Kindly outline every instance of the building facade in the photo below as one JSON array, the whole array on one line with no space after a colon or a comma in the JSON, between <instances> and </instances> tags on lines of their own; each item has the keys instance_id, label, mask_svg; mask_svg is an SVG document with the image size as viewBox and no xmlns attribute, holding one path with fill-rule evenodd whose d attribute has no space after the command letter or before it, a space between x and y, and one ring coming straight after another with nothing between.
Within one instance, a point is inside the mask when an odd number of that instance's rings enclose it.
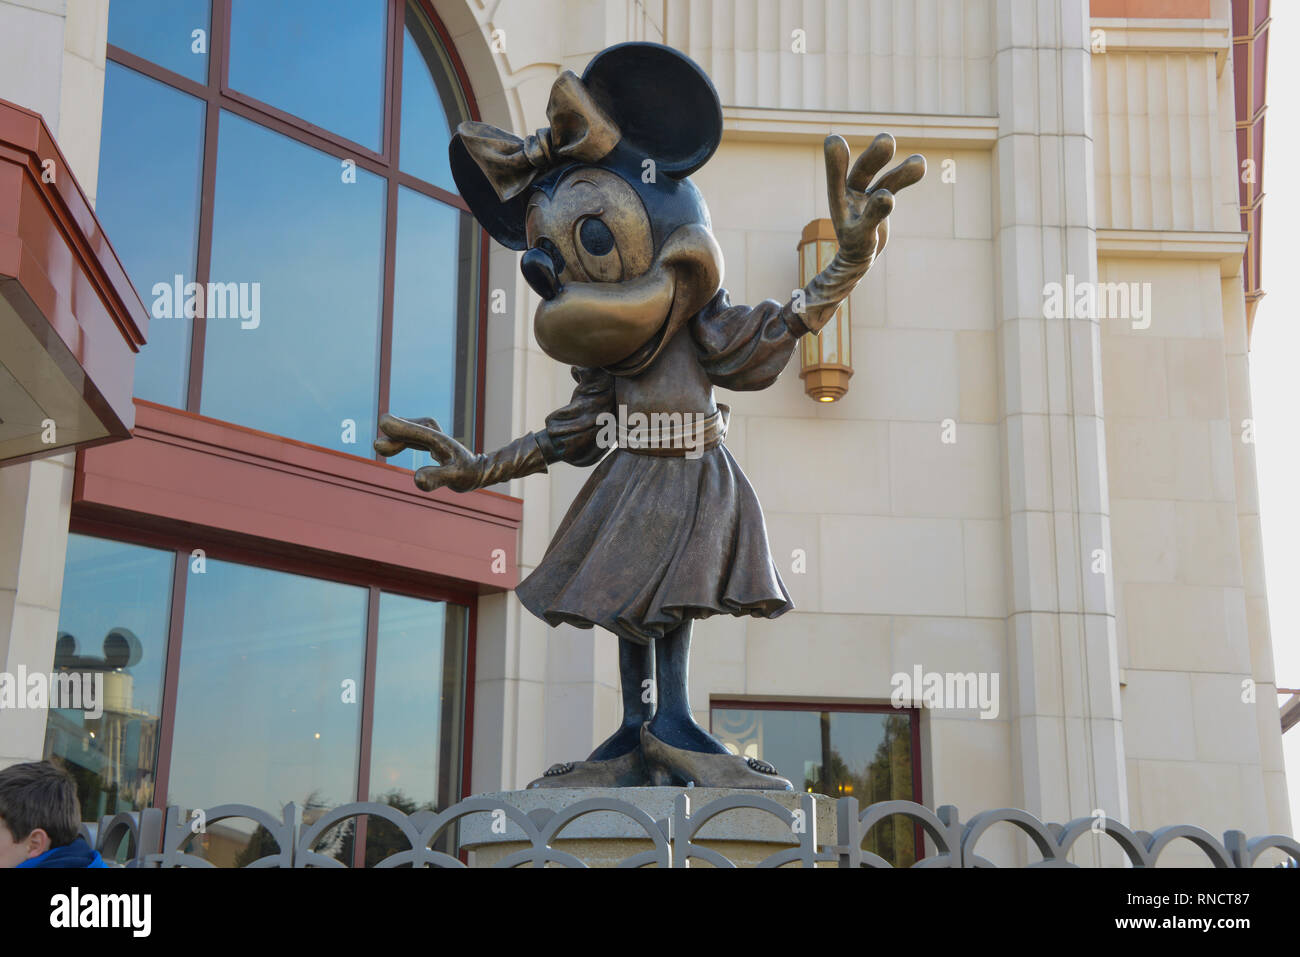
<instances>
[{"instance_id":1,"label":"building facade","mask_svg":"<svg viewBox=\"0 0 1300 957\"><path fill-rule=\"evenodd\" d=\"M880 130L928 158L929 175L899 197L888 248L850 299L851 380L838 402L813 402L793 367L768 391L719 395L733 410L727 444L762 499L774 556L797 609L776 621L713 617L697 627L690 688L698 721L812 790L980 809L1014 805L1056 822L1103 813L1143 830L1186 821L1216 832L1290 833L1250 431L1249 324L1258 292L1265 3L1222 0L804 0L504 0L374 0L344 4L252 3L247 0L9 0L0 4L0 98L42 116L149 313L147 343L135 358L133 438L0 467L0 655L6 671L104 673L104 717L49 706L0 710L0 761L55 757L77 773L87 817L150 805L327 804L383 798L410 809L523 785L554 761L582 759L620 719L617 649L611 635L532 619L509 590L535 566L588 472L562 465L491 492L420 494L409 479L420 458L385 462L369 452L379 412L432 417L485 451L535 429L571 395L570 371L540 352L530 327L537 298L520 276L517 254L487 241L466 213L444 160L450 130L467 118L523 133L543 126L552 81L612 43L647 39L684 50L712 77L724 105L724 143L695 179L709 204L733 303L785 298L802 283L797 248L806 225L827 215L821 140L839 132L857 153ZM999 864L1032 859L1018 837L998 829L980 849ZM253 835L213 835L213 858L237 860ZM881 845L900 863L916 855L906 828ZM1109 850L1079 843L1079 863L1114 862Z\"/></svg>"}]
</instances>

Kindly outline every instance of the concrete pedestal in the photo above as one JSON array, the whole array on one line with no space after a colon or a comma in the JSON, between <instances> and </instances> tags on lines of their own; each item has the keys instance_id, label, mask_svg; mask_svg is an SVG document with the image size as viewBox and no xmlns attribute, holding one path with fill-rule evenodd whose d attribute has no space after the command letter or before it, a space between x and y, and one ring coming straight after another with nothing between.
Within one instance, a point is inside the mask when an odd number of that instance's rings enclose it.
<instances>
[{"instance_id":1,"label":"concrete pedestal","mask_svg":"<svg viewBox=\"0 0 1300 957\"><path fill-rule=\"evenodd\" d=\"M718 798L759 795L793 811L801 808L800 792L788 792L669 787L637 788L545 788L478 795L484 801L512 806L531 816L540 811L535 820L549 812L560 813L587 799L600 798L625 802L644 812L666 832L677 795L688 794L692 816ZM798 846L799 838L790 825L769 812L749 808L729 809L703 825L693 843L720 853L739 866L752 866L784 848ZM619 812L596 811L568 822L550 843L550 847L573 855L592 867L611 867L636 854L655 849L642 824ZM470 866L489 867L511 854L531 847L519 826L504 815L483 813L461 819L461 846L469 851ZM814 795L817 834L822 844L835 834L835 800L823 795ZM691 859L691 867L710 867L705 860Z\"/></svg>"}]
</instances>

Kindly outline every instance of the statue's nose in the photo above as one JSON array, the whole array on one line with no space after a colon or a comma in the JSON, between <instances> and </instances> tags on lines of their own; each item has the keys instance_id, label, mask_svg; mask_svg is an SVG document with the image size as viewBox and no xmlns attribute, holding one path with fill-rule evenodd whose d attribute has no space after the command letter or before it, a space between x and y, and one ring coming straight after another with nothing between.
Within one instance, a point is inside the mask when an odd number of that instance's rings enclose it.
<instances>
[{"instance_id":1,"label":"statue's nose","mask_svg":"<svg viewBox=\"0 0 1300 957\"><path fill-rule=\"evenodd\" d=\"M560 292L561 286L559 275L563 268L545 248L534 247L526 251L522 257L521 270L526 281L544 300L554 299Z\"/></svg>"}]
</instances>

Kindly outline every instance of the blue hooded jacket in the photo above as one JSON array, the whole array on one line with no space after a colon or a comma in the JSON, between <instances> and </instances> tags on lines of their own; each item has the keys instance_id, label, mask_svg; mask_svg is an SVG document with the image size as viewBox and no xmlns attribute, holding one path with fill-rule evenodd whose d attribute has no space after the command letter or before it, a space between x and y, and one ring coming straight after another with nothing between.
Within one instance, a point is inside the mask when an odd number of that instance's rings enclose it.
<instances>
[{"instance_id":1,"label":"blue hooded jacket","mask_svg":"<svg viewBox=\"0 0 1300 957\"><path fill-rule=\"evenodd\" d=\"M91 848L81 836L69 844L53 848L34 858L28 859L17 865L20 868L107 868L99 852Z\"/></svg>"}]
</instances>

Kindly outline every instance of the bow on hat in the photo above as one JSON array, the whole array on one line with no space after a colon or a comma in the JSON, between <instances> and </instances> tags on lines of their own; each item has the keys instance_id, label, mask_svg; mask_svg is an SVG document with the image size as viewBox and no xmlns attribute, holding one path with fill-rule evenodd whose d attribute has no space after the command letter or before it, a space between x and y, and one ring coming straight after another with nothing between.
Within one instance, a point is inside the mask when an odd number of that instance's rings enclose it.
<instances>
[{"instance_id":1,"label":"bow on hat","mask_svg":"<svg viewBox=\"0 0 1300 957\"><path fill-rule=\"evenodd\" d=\"M459 125L458 132L467 150L503 203L523 192L533 180L546 171L568 161L595 162L607 155L621 140L621 131L596 102L582 82L572 71L565 71L553 84L546 112L551 125L523 138L482 122L465 122Z\"/></svg>"}]
</instances>

